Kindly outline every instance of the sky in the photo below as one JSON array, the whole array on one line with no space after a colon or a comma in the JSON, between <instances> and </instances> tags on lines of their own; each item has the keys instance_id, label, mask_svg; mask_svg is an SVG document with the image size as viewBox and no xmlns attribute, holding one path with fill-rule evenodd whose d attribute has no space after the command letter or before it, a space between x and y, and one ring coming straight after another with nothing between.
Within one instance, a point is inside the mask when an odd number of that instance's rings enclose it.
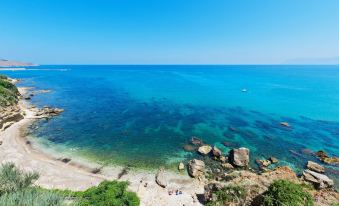
<instances>
[{"instance_id":1,"label":"sky","mask_svg":"<svg viewBox=\"0 0 339 206\"><path fill-rule=\"evenodd\" d=\"M287 64L291 63L314 64L339 64L339 0L333 0L156 0L23 0L0 0L0 58L15 60L28 61L40 64Z\"/></svg>"}]
</instances>

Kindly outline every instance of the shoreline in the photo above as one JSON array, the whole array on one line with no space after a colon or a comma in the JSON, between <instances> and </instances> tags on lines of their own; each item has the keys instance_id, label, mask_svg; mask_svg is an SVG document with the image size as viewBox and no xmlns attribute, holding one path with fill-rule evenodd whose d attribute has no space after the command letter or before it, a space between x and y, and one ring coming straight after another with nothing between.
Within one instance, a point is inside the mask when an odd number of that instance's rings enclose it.
<instances>
[{"instance_id":1,"label":"shoreline","mask_svg":"<svg viewBox=\"0 0 339 206\"><path fill-rule=\"evenodd\" d=\"M160 201L164 205L202 205L197 201L193 202L195 196L204 192L203 183L186 175L165 170L165 175L169 185L165 188L160 187L155 181L155 175L156 171L136 170L135 169L129 170L126 175L123 167L116 166L112 167L103 167L99 174L94 174L90 172L100 165L86 161L81 161L74 159L66 163L38 148L34 148L35 144L31 145L31 143L27 144L27 137L24 132L28 125L37 119L34 109L24 100L20 99L18 104L20 108L25 114L23 119L15 123L5 130L0 132L0 140L3 141L0 152L1 163L12 162L21 168L27 171L36 171L41 175L36 184L45 188L79 190L83 190L99 184L102 180L113 180L126 181L130 182L129 190L137 193L141 201L141 205L159 205ZM179 189L184 193L182 195L174 196L169 196L167 191ZM20 87L19 89L22 96L26 95L29 89ZM63 157L62 153L59 157ZM117 178L122 174L121 178Z\"/></svg>"}]
</instances>

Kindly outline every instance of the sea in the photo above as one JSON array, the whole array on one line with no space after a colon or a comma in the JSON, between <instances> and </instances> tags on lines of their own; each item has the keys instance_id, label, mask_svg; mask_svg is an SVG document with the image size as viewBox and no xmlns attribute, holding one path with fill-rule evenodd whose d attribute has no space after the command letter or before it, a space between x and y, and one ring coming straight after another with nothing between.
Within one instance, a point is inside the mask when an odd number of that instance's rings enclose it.
<instances>
[{"instance_id":1,"label":"sea","mask_svg":"<svg viewBox=\"0 0 339 206\"><path fill-rule=\"evenodd\" d=\"M251 167L257 168L255 159L265 159L272 156L279 159L278 165L288 165L300 174L309 160L320 162L312 155L312 151L324 150L331 156L339 156L339 66L305 65L43 65L36 67L26 67L26 69L0 71L0 73L22 80L18 86L31 87L35 90L51 90L51 92L34 95L30 101L41 108L46 105L61 108L65 110L60 116L34 123L30 128L30 135L43 147L71 155L78 155L89 160L109 165L123 165L131 167L155 169L160 167L175 168L179 162L186 162L193 158L201 158L196 152L185 151L183 147L189 143L192 136L202 139L204 143L216 146L226 155L232 148L245 147L250 148ZM326 165L326 174L338 181L339 175L339 167ZM289 123L289 127L283 126L281 122Z\"/></svg>"}]
</instances>

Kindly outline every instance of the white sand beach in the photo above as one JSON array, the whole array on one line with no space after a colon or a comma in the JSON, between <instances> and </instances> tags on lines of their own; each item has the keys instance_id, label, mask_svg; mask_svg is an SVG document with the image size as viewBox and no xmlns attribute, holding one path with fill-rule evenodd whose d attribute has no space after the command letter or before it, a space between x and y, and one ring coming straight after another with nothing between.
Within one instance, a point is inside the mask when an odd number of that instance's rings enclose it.
<instances>
[{"instance_id":1,"label":"white sand beach","mask_svg":"<svg viewBox=\"0 0 339 206\"><path fill-rule=\"evenodd\" d=\"M46 188L68 189L75 190L83 190L87 188L98 184L105 179L110 180L117 179L123 168L121 167L104 167L99 175L89 172L99 165L77 161L72 159L69 163L64 163L56 158L63 158L63 154L55 154L52 156L43 152L27 143L23 130L37 118L34 111L27 102L20 100L19 104L25 115L24 119L15 123L4 131L0 131L0 141L2 141L0 148L0 163L13 162L21 168L27 171L36 171L41 175L36 184ZM119 180L124 181L130 181L129 189L137 193L141 200L141 205L148 206L174 206L183 205L187 206L194 205L202 205L196 198L196 194L203 194L203 184L197 180L189 177L187 174L181 174L170 171L165 171L165 176L168 183L167 187L163 188L156 184L155 179L155 175L156 171L134 171L130 170L127 174L122 176ZM173 194L169 196L168 191L182 190L182 195ZM23 95L28 90L24 88L18 88Z\"/></svg>"}]
</instances>

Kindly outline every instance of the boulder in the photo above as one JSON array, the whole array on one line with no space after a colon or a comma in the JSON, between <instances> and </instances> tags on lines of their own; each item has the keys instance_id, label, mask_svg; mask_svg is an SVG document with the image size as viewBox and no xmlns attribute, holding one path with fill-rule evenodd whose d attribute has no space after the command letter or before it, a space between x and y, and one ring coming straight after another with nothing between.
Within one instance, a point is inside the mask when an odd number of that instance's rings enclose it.
<instances>
[{"instance_id":1,"label":"boulder","mask_svg":"<svg viewBox=\"0 0 339 206\"><path fill-rule=\"evenodd\" d=\"M302 178L306 181L311 183L318 189L329 188L333 186L334 184L333 180L332 180L326 176L326 175L315 172L308 169L304 171L303 170Z\"/></svg>"},{"instance_id":2,"label":"boulder","mask_svg":"<svg viewBox=\"0 0 339 206\"><path fill-rule=\"evenodd\" d=\"M212 149L213 148L209 145L202 145L204 146L200 146L198 149L198 152L201 154L206 155L210 153Z\"/></svg>"},{"instance_id":3,"label":"boulder","mask_svg":"<svg viewBox=\"0 0 339 206\"><path fill-rule=\"evenodd\" d=\"M259 166L264 167L268 167L271 163L271 161L269 160L258 160L260 159L256 160L256 162Z\"/></svg>"},{"instance_id":4,"label":"boulder","mask_svg":"<svg viewBox=\"0 0 339 206\"><path fill-rule=\"evenodd\" d=\"M280 126L281 125L285 127L290 127L290 124L287 122L280 122Z\"/></svg>"},{"instance_id":5,"label":"boulder","mask_svg":"<svg viewBox=\"0 0 339 206\"><path fill-rule=\"evenodd\" d=\"M190 161L189 162L188 167L188 171L191 176L194 177L199 177L204 175L205 171L205 163L203 161L195 159L194 159Z\"/></svg>"},{"instance_id":6,"label":"boulder","mask_svg":"<svg viewBox=\"0 0 339 206\"><path fill-rule=\"evenodd\" d=\"M249 162L249 149L247 148L242 147L237 149L233 149L230 151L230 155L229 157L232 164L239 167L247 167Z\"/></svg>"},{"instance_id":7,"label":"boulder","mask_svg":"<svg viewBox=\"0 0 339 206\"><path fill-rule=\"evenodd\" d=\"M269 159L272 164L278 163L279 160L278 159L274 157L270 157Z\"/></svg>"},{"instance_id":8,"label":"boulder","mask_svg":"<svg viewBox=\"0 0 339 206\"><path fill-rule=\"evenodd\" d=\"M160 186L164 188L167 186L167 180L164 173L164 169L159 169L155 177L156 183Z\"/></svg>"},{"instance_id":9,"label":"boulder","mask_svg":"<svg viewBox=\"0 0 339 206\"><path fill-rule=\"evenodd\" d=\"M220 150L215 146L214 145L212 152L215 157L220 157L222 153L221 150Z\"/></svg>"},{"instance_id":10,"label":"boulder","mask_svg":"<svg viewBox=\"0 0 339 206\"><path fill-rule=\"evenodd\" d=\"M234 169L233 165L229 163L223 163L222 166L223 168L228 169Z\"/></svg>"},{"instance_id":11,"label":"boulder","mask_svg":"<svg viewBox=\"0 0 339 206\"><path fill-rule=\"evenodd\" d=\"M314 172L323 173L325 172L325 168L322 166L312 161L308 161L307 166L308 169L314 171Z\"/></svg>"},{"instance_id":12,"label":"boulder","mask_svg":"<svg viewBox=\"0 0 339 206\"><path fill-rule=\"evenodd\" d=\"M178 170L184 170L185 168L185 166L181 161L178 166Z\"/></svg>"}]
</instances>

